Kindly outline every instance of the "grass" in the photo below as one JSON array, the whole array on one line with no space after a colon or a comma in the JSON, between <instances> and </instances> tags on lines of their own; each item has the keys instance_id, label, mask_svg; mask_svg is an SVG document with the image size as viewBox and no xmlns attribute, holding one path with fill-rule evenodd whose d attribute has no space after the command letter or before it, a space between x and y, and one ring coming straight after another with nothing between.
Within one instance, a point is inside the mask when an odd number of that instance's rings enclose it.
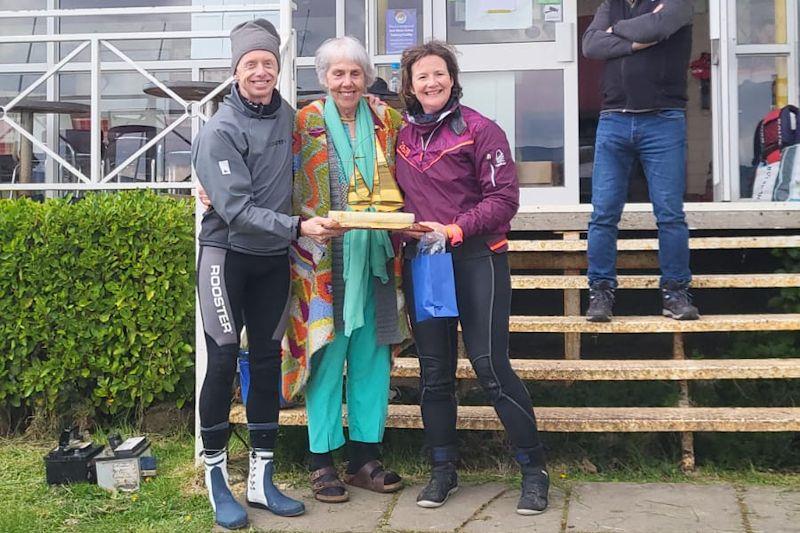
<instances>
[{"instance_id":1,"label":"grass","mask_svg":"<svg viewBox=\"0 0 800 533\"><path fill-rule=\"evenodd\" d=\"M192 435L185 432L173 437L150 436L159 463L158 476L144 483L139 492L132 494L107 492L94 485L85 484L51 487L44 482L43 457L56 440L35 441L22 437L0 439L0 495L4 504L0 519L0 532L52 531L115 532L209 531L213 526L213 518L203 486L202 474L193 464L194 441ZM563 487L582 481L729 483L740 485L764 484L800 490L800 474L787 469L777 472L740 463L738 468L712 463L701 465L697 472L689 475L682 473L670 456L670 446L659 450L665 439L654 438L656 444L642 436L621 436L617 439L602 435L581 438L545 434L551 455L550 471L555 485ZM517 469L509 458L502 435L494 432L461 432L463 461L461 476L464 483L505 482L515 486L520 482ZM410 484L426 481L428 466L419 451L422 434L417 431L387 430L385 442L385 463L399 472ZM279 443L280 473L278 482L306 488L305 451L305 428L282 428ZM236 492L242 492L248 464L245 445L232 438L230 472ZM595 443L594 449L587 454L586 442ZM124 428L122 434L134 434L132 429ZM104 436L99 433L94 440L104 442ZM608 450L607 454L597 453L599 448Z\"/></svg>"},{"instance_id":2,"label":"grass","mask_svg":"<svg viewBox=\"0 0 800 533\"><path fill-rule=\"evenodd\" d=\"M7 532L54 531L111 532L209 531L214 520L202 486L202 479L192 465L193 441L189 435L174 440L158 439L154 443L154 453L158 459L158 476L144 483L140 491L132 494L121 493L113 494L93 485L83 483L64 486L48 486L44 480L43 457L52 446L52 442L31 442L24 438L0 439L0 491L5 509L0 515L0 531Z\"/></svg>"}]
</instances>

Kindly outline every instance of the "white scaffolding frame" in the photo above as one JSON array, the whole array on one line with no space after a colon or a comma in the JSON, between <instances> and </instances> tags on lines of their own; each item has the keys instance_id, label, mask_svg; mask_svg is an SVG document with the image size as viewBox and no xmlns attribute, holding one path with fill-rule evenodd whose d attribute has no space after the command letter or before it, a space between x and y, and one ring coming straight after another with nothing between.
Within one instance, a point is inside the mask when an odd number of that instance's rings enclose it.
<instances>
[{"instance_id":1,"label":"white scaffolding frame","mask_svg":"<svg viewBox=\"0 0 800 533\"><path fill-rule=\"evenodd\" d=\"M55 34L54 19L68 17L116 16L244 12L277 12L279 17L279 31L282 39L281 58L282 67L279 82L281 94L294 106L296 81L294 55L295 47L292 20L293 2L284 0L280 2L248 5L173 6L117 8L28 10L0 11L0 19L29 18L45 18L48 22L48 35L0 35L0 44L31 43L46 43L51 47L56 43L75 42L77 47L55 64L4 65L4 73L39 74L44 66L47 70L4 106L0 106L0 119L46 155L51 169L50 175L55 175L55 162L76 178L76 183L0 183L0 191L106 190L123 189L192 189L196 181L194 175L192 182L166 180L141 183L117 183L111 181L125 168L163 140L169 133L189 119L198 118L204 122L209 118L202 110L204 105L210 102L232 82L232 76L225 80L199 102L188 102L173 92L150 71L181 68L191 69L199 64L201 68L217 68L229 66L229 60L223 58L211 60L134 61L110 42L115 41L228 38L228 31L193 31ZM101 71L136 71L160 89L183 108L184 113L106 175L102 175L101 147L100 84ZM44 83L49 83L48 95L55 93L54 75L60 72L86 72L90 72L90 171L88 176L76 168L44 142L40 141L9 115L20 102ZM90 62L72 63L74 59L88 47L90 52ZM100 53L104 49L112 52L120 61L113 62L102 61ZM54 129L55 121L48 119L48 129ZM48 49L48 58L52 61L56 55ZM50 145L55 147L55 136L50 135Z\"/></svg>"}]
</instances>

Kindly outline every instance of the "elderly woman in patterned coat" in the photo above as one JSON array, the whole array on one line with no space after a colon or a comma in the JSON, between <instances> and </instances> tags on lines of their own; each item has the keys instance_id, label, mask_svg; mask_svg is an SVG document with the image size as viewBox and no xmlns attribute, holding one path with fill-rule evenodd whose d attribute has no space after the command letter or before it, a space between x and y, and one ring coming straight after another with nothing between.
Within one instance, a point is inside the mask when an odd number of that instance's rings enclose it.
<instances>
[{"instance_id":1,"label":"elderly woman in patterned coat","mask_svg":"<svg viewBox=\"0 0 800 533\"><path fill-rule=\"evenodd\" d=\"M284 393L288 398L305 391L311 461L311 482L316 500L332 503L347 501L349 495L334 466L331 452L345 445L342 423L343 369L347 367L346 398L349 430L348 465L344 479L347 484L379 492L393 492L403 487L401 478L381 465L379 447L382 441L387 413L392 348L409 338L401 290L397 249L387 231L351 230L323 244L302 236L290 251L291 269L290 318L287 333L290 351L284 358ZM371 107L364 90L375 80L375 70L364 47L355 38L345 37L327 40L317 51L315 64L320 83L329 95L297 111L294 142L295 164L293 211L303 219L327 215L329 210L393 212L403 209L403 200L394 177L396 140L402 117L394 110L377 102Z\"/></svg>"}]
</instances>

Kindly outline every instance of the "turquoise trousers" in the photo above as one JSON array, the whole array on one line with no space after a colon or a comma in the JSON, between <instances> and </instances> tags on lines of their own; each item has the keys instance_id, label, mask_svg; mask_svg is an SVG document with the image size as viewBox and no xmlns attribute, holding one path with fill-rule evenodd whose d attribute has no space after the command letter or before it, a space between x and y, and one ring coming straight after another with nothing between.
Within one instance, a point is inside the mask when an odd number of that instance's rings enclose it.
<instances>
[{"instance_id":1,"label":"turquoise trousers","mask_svg":"<svg viewBox=\"0 0 800 533\"><path fill-rule=\"evenodd\" d=\"M382 442L387 414L390 374L390 350L388 345L377 345L374 297L370 282L364 312L365 325L353 331L350 337L346 337L343 332L337 331L334 340L319 354L312 359L311 373L306 390L306 405L310 451L314 453L325 453L339 448L345 444L342 422L342 403L345 361L347 365L346 393L347 413L350 439L362 442L375 443Z\"/></svg>"}]
</instances>

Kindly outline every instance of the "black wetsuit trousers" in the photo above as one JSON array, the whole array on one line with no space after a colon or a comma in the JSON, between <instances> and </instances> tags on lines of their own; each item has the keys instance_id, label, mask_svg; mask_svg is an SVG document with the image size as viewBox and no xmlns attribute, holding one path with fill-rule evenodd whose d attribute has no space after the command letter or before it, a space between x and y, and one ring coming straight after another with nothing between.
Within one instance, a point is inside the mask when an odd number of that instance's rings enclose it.
<instances>
[{"instance_id":1,"label":"black wetsuit trousers","mask_svg":"<svg viewBox=\"0 0 800 533\"><path fill-rule=\"evenodd\" d=\"M281 357L280 338L289 289L289 268L287 255L265 256L248 255L220 248L202 246L197 273L197 285L207 348L207 369L200 396L199 405L202 438L206 450L220 450L226 446L229 428L228 422L242 326L246 326L249 349L250 384L246 410L252 446L273 449L278 426Z\"/></svg>"},{"instance_id":2,"label":"black wetsuit trousers","mask_svg":"<svg viewBox=\"0 0 800 533\"><path fill-rule=\"evenodd\" d=\"M434 318L417 323L414 311L413 280L410 261L406 261L404 271L404 288L421 369L420 384L420 400L426 443L433 451L435 461L436 450L454 450L457 444L456 427L457 405L455 393L455 379L457 359L457 324L461 322L463 339L467 354L482 387L493 405L517 451L541 448L529 393L520 379L514 372L509 361L509 320L511 297L510 271L507 254L500 253L475 257L454 258L454 271L459 318Z\"/></svg>"}]
</instances>

